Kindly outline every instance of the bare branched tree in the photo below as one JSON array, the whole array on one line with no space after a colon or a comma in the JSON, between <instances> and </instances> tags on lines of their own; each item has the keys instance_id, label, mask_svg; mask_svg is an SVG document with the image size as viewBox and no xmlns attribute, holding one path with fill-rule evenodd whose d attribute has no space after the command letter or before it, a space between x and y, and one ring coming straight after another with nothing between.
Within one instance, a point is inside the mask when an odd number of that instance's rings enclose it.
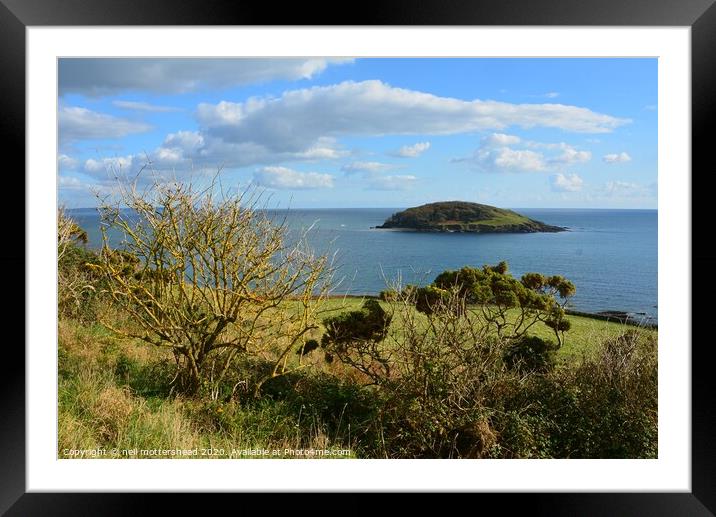
<instances>
[{"instance_id":1,"label":"bare branched tree","mask_svg":"<svg viewBox=\"0 0 716 517\"><path fill-rule=\"evenodd\" d=\"M176 385L183 391L194 394L204 381L220 382L237 357L256 357L273 362L271 372L256 383L255 395L266 380L302 366L289 363L290 351L303 346L310 331L318 328L317 315L329 288L330 273L326 256L315 256L306 243L305 232L290 234L285 220L274 220L260 204L261 196L255 189L232 196L226 194L215 179L206 189L197 189L190 183L154 183L141 191L136 184L119 183L116 202L103 202L100 208L104 239L100 267L108 282L111 298L126 310L135 328L112 329L118 333L140 339L150 344L171 349L177 361ZM109 230L124 235L123 243L114 249L109 245Z\"/></svg>"}]
</instances>

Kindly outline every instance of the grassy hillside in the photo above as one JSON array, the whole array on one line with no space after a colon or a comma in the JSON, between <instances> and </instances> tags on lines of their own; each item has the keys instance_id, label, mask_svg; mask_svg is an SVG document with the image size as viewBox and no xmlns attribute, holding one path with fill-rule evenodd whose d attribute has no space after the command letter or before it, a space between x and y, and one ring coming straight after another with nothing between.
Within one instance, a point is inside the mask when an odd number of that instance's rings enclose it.
<instances>
[{"instance_id":1,"label":"grassy hillside","mask_svg":"<svg viewBox=\"0 0 716 517\"><path fill-rule=\"evenodd\" d=\"M256 400L240 386L235 396L228 399L197 398L177 396L170 389L174 359L166 349L148 346L140 341L118 336L99 323L89 324L62 318L59 327L59 443L59 458L75 457L77 450L104 450L107 457L147 458L206 457L237 458L295 458L298 451L313 451L314 458L376 457L404 457L400 450L388 450L378 440L374 426L382 410L371 389L361 388L353 372L342 364L325 362L320 351L303 358L309 368L267 384L262 397ZM569 317L573 324L565 345L558 353L560 368L566 372L578 371L586 358L598 356L601 343L617 338L633 327L581 317ZM329 316L359 309L363 301L355 297L326 300L324 316ZM493 457L549 457L551 452L528 448L518 452L508 453L494 444ZM118 324L122 322L122 315L104 307L102 316ZM247 364L241 378L248 379L253 369L263 368L260 363ZM656 330L640 329L639 333L646 337L656 338ZM401 333L401 320L393 320L393 331ZM537 334L549 337L548 329L535 329ZM422 325L428 323L424 315L415 313ZM523 381L520 390L536 389ZM391 304L381 301L382 306L389 310ZM294 354L289 360L296 363L299 359ZM561 379L574 379L572 372ZM387 423L384 433L393 432ZM323 333L321 329L312 334L316 337ZM177 450L185 451L185 455L177 455Z\"/></svg>"}]
</instances>

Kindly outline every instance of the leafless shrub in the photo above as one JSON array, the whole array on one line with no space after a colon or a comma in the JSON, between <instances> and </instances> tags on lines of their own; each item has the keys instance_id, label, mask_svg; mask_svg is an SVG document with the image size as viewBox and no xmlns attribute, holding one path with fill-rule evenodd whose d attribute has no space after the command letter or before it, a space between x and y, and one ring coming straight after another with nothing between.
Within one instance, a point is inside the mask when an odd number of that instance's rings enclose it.
<instances>
[{"instance_id":1,"label":"leafless shrub","mask_svg":"<svg viewBox=\"0 0 716 517\"><path fill-rule=\"evenodd\" d=\"M261 195L252 189L231 197L214 181L202 191L189 183L161 183L157 181L140 191L135 184L120 183L115 202L104 201L100 208L104 239L99 268L107 281L109 294L129 315L136 328L111 329L156 346L171 348L177 363L177 387L193 394L204 384L211 383L213 396L217 396L216 388L238 355L260 357L274 362L272 371L256 383L255 394L268 378L284 374L294 368L289 362L290 351L302 345L308 333L317 327L316 316L328 291L330 275L326 257L313 255L302 235L289 237L285 221L274 221L260 205ZM107 233L110 228L124 235L120 253L110 248Z\"/></svg>"}]
</instances>

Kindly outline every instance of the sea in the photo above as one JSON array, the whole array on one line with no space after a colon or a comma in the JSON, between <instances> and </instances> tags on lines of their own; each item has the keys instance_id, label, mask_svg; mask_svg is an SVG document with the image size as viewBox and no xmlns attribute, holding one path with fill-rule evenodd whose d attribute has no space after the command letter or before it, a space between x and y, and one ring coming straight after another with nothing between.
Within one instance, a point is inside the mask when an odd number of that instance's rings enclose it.
<instances>
[{"instance_id":1,"label":"sea","mask_svg":"<svg viewBox=\"0 0 716 517\"><path fill-rule=\"evenodd\" d=\"M396 283L426 285L442 271L507 261L511 273L517 277L528 272L562 275L576 284L576 293L568 305L573 310L594 313L606 311L626 312L636 319L652 323L658 322L658 260L657 253L658 231L658 210L616 209L535 209L513 208L519 213L548 224L566 227L568 231L557 233L505 234L437 233L374 229L401 208L346 208L342 209L294 209L269 211L278 220L285 220L291 232L310 228L307 234L308 242L317 253L331 256L335 269L333 294L374 295ZM74 209L67 212L88 232L90 248L101 246L100 220L96 209ZM110 244L118 244L120 235L110 235Z\"/></svg>"}]
</instances>

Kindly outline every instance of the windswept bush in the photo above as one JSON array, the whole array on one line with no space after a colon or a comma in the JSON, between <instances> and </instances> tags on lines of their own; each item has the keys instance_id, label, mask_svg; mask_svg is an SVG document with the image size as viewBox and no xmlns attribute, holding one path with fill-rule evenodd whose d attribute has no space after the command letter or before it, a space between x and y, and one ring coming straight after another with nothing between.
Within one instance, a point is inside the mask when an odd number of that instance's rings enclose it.
<instances>
[{"instance_id":1,"label":"windswept bush","mask_svg":"<svg viewBox=\"0 0 716 517\"><path fill-rule=\"evenodd\" d=\"M564 341L564 334L571 326L565 315L565 307L569 299L576 291L574 284L560 275L548 276L537 273L527 273L518 281L508 271L508 264L503 261L494 266L486 265L481 268L464 267L456 271L448 270L437 276L432 285L421 289L417 298L416 308L427 314L431 313L430 305L439 297L445 298L446 291L455 290L466 303L479 308L487 325L491 327L500 338L513 339L523 337L536 323L542 323L552 330L557 341L557 346L561 347ZM517 317L509 317L509 311L517 312Z\"/></svg>"}]
</instances>

